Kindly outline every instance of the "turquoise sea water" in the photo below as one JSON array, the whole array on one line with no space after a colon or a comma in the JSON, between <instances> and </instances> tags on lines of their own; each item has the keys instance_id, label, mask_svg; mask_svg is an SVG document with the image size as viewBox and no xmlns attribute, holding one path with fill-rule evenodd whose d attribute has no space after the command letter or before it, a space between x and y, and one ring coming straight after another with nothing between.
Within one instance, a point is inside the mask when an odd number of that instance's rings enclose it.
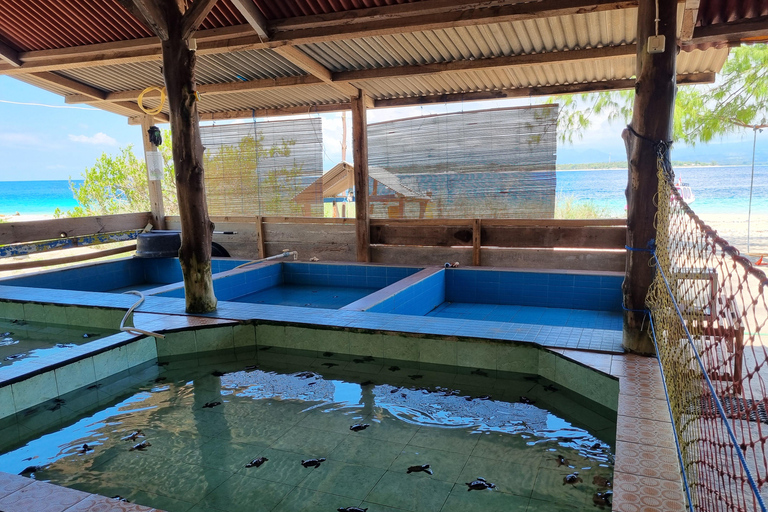
<instances>
[{"instance_id":1,"label":"turquoise sea water","mask_svg":"<svg viewBox=\"0 0 768 512\"><path fill-rule=\"evenodd\" d=\"M695 202L692 206L697 213L708 215L720 213L742 213L746 216L748 208L751 169L749 165L728 167L683 167L676 169L676 175L691 186L696 196ZM57 207L63 210L72 209L76 204L66 180L53 181L14 181L0 182L0 215L11 215L17 212L29 215L36 214L51 215ZM571 196L576 200L593 200L598 206L609 209L614 216L623 216L625 203L624 193L628 173L624 170L592 170L588 171L566 171L557 173L557 193L562 196ZM752 207L752 213L768 213L768 164L755 167ZM83 181L75 181L79 185Z\"/></svg>"}]
</instances>

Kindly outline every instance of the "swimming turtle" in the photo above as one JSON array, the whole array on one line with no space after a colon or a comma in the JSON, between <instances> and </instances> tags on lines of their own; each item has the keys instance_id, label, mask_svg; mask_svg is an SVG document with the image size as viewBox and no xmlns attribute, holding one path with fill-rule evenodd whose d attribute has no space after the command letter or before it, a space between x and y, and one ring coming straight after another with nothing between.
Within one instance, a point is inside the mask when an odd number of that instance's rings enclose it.
<instances>
[{"instance_id":1,"label":"swimming turtle","mask_svg":"<svg viewBox=\"0 0 768 512\"><path fill-rule=\"evenodd\" d=\"M301 465L306 468L311 467L319 467L322 462L326 461L326 458L319 458L317 459L311 459L303 460L301 461Z\"/></svg>"},{"instance_id":2,"label":"swimming turtle","mask_svg":"<svg viewBox=\"0 0 768 512\"><path fill-rule=\"evenodd\" d=\"M483 477L477 477L477 479L470 483L465 483L468 487L468 491L475 490L495 489L495 484L487 482Z\"/></svg>"},{"instance_id":3,"label":"swimming turtle","mask_svg":"<svg viewBox=\"0 0 768 512\"><path fill-rule=\"evenodd\" d=\"M593 501L594 505L599 507L602 509L606 506L610 507L612 505L611 501L613 492L609 490L604 492L596 492L593 496Z\"/></svg>"},{"instance_id":4,"label":"swimming turtle","mask_svg":"<svg viewBox=\"0 0 768 512\"><path fill-rule=\"evenodd\" d=\"M4 360L7 361L11 361L25 356L27 354L25 353L16 353L18 354L13 354L5 357Z\"/></svg>"},{"instance_id":5,"label":"swimming turtle","mask_svg":"<svg viewBox=\"0 0 768 512\"><path fill-rule=\"evenodd\" d=\"M33 466L29 466L23 469L19 474L19 475L28 477L36 472L44 470L46 468L43 466L39 466L35 465Z\"/></svg>"},{"instance_id":6,"label":"swimming turtle","mask_svg":"<svg viewBox=\"0 0 768 512\"><path fill-rule=\"evenodd\" d=\"M323 355L323 357L331 357L335 354L331 352L325 352L321 355Z\"/></svg>"},{"instance_id":7,"label":"swimming turtle","mask_svg":"<svg viewBox=\"0 0 768 512\"><path fill-rule=\"evenodd\" d=\"M127 441L134 441L138 438L141 437L145 437L145 436L142 430L138 430L124 437L120 440Z\"/></svg>"},{"instance_id":8,"label":"swimming turtle","mask_svg":"<svg viewBox=\"0 0 768 512\"><path fill-rule=\"evenodd\" d=\"M350 506L352 507L341 507L336 510L339 512L365 512L369 509L367 508L362 508L354 506Z\"/></svg>"},{"instance_id":9,"label":"swimming turtle","mask_svg":"<svg viewBox=\"0 0 768 512\"><path fill-rule=\"evenodd\" d=\"M1 337L5 338L13 336L14 333L12 332L3 332L5 333L1 333L0 336Z\"/></svg>"},{"instance_id":10,"label":"swimming turtle","mask_svg":"<svg viewBox=\"0 0 768 512\"><path fill-rule=\"evenodd\" d=\"M154 379L154 383L161 383L167 380L167 379L168 378L160 376L162 377L156 377L158 378Z\"/></svg>"},{"instance_id":11,"label":"swimming turtle","mask_svg":"<svg viewBox=\"0 0 768 512\"><path fill-rule=\"evenodd\" d=\"M351 426L350 425L349 429L356 432L364 430L370 426L369 424L355 424Z\"/></svg>"},{"instance_id":12,"label":"swimming turtle","mask_svg":"<svg viewBox=\"0 0 768 512\"><path fill-rule=\"evenodd\" d=\"M612 488L612 483L611 479L601 475L595 475L593 478L593 484L600 488Z\"/></svg>"},{"instance_id":13,"label":"swimming turtle","mask_svg":"<svg viewBox=\"0 0 768 512\"><path fill-rule=\"evenodd\" d=\"M574 486L578 483L582 483L584 481L579 476L578 472L575 472L568 475L563 478L563 485L569 484Z\"/></svg>"},{"instance_id":14,"label":"swimming turtle","mask_svg":"<svg viewBox=\"0 0 768 512\"><path fill-rule=\"evenodd\" d=\"M413 472L424 472L430 474L428 475L433 475L433 471L430 467L430 464L424 464L422 465L416 465L408 467L407 472L409 474Z\"/></svg>"},{"instance_id":15,"label":"swimming turtle","mask_svg":"<svg viewBox=\"0 0 768 512\"><path fill-rule=\"evenodd\" d=\"M561 465L570 466L570 464L568 460L566 459L561 455L557 455L555 460L558 462L558 467L563 466Z\"/></svg>"},{"instance_id":16,"label":"swimming turtle","mask_svg":"<svg viewBox=\"0 0 768 512\"><path fill-rule=\"evenodd\" d=\"M208 402L203 405L203 408L212 408L223 404L222 403L221 401L210 401L212 402Z\"/></svg>"},{"instance_id":17,"label":"swimming turtle","mask_svg":"<svg viewBox=\"0 0 768 512\"><path fill-rule=\"evenodd\" d=\"M83 338L85 339L97 337L100 335L97 333L84 333L82 337Z\"/></svg>"},{"instance_id":18,"label":"swimming turtle","mask_svg":"<svg viewBox=\"0 0 768 512\"><path fill-rule=\"evenodd\" d=\"M296 374L296 377L307 379L312 378L317 376L312 372L307 372L309 371L305 372L301 372Z\"/></svg>"},{"instance_id":19,"label":"swimming turtle","mask_svg":"<svg viewBox=\"0 0 768 512\"><path fill-rule=\"evenodd\" d=\"M225 375L225 373L218 370L213 370L215 371L211 372L211 375L215 377L220 377Z\"/></svg>"},{"instance_id":20,"label":"swimming turtle","mask_svg":"<svg viewBox=\"0 0 768 512\"><path fill-rule=\"evenodd\" d=\"M75 347L75 345L70 343L60 343L55 345L55 348L71 348Z\"/></svg>"},{"instance_id":21,"label":"swimming turtle","mask_svg":"<svg viewBox=\"0 0 768 512\"><path fill-rule=\"evenodd\" d=\"M360 364L365 362L364 360L359 358L355 358L354 360L353 358L353 362L357 364Z\"/></svg>"},{"instance_id":22,"label":"swimming turtle","mask_svg":"<svg viewBox=\"0 0 768 512\"><path fill-rule=\"evenodd\" d=\"M328 367L326 368L331 368L335 366L337 366L339 365L335 363L325 362L327 363L322 363L322 365Z\"/></svg>"},{"instance_id":23,"label":"swimming turtle","mask_svg":"<svg viewBox=\"0 0 768 512\"><path fill-rule=\"evenodd\" d=\"M93 451L93 448L91 447L87 444L83 444L81 448L78 451L78 453L83 454L85 454L89 452L89 451Z\"/></svg>"},{"instance_id":24,"label":"swimming turtle","mask_svg":"<svg viewBox=\"0 0 768 512\"><path fill-rule=\"evenodd\" d=\"M245 465L246 468L256 467L258 468L259 467L269 460L265 457L259 457L255 459L254 459Z\"/></svg>"},{"instance_id":25,"label":"swimming turtle","mask_svg":"<svg viewBox=\"0 0 768 512\"><path fill-rule=\"evenodd\" d=\"M145 440L141 442L136 444L128 450L131 451L143 451L147 448L151 446L151 443L147 440Z\"/></svg>"},{"instance_id":26,"label":"swimming turtle","mask_svg":"<svg viewBox=\"0 0 768 512\"><path fill-rule=\"evenodd\" d=\"M598 450L602 448L602 447L601 443L597 442L593 444L590 447L591 450Z\"/></svg>"},{"instance_id":27,"label":"swimming turtle","mask_svg":"<svg viewBox=\"0 0 768 512\"><path fill-rule=\"evenodd\" d=\"M535 404L535 401L532 400L524 396L520 396L519 401L521 403L531 405Z\"/></svg>"},{"instance_id":28,"label":"swimming turtle","mask_svg":"<svg viewBox=\"0 0 768 512\"><path fill-rule=\"evenodd\" d=\"M401 370L400 369L400 367L396 366L390 366L388 369L388 370L393 372Z\"/></svg>"},{"instance_id":29,"label":"swimming turtle","mask_svg":"<svg viewBox=\"0 0 768 512\"><path fill-rule=\"evenodd\" d=\"M129 503L130 502L128 499L124 498L119 495L116 495L111 498L111 499L116 501Z\"/></svg>"},{"instance_id":30,"label":"swimming turtle","mask_svg":"<svg viewBox=\"0 0 768 512\"><path fill-rule=\"evenodd\" d=\"M249 372L251 371L258 370L258 366L256 365L249 365L245 367L245 371Z\"/></svg>"}]
</instances>

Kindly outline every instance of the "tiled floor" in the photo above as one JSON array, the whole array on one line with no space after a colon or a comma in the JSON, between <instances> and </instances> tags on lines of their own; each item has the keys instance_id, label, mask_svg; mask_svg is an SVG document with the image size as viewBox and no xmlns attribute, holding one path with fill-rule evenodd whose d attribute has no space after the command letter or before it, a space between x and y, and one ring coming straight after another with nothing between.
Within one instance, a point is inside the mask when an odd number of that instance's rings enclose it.
<instances>
[{"instance_id":1,"label":"tiled floor","mask_svg":"<svg viewBox=\"0 0 768 512\"><path fill-rule=\"evenodd\" d=\"M232 299L232 301L260 304L268 304L301 307L332 309L338 309L375 292L377 288L356 288L312 285L282 284L259 292Z\"/></svg>"}]
</instances>

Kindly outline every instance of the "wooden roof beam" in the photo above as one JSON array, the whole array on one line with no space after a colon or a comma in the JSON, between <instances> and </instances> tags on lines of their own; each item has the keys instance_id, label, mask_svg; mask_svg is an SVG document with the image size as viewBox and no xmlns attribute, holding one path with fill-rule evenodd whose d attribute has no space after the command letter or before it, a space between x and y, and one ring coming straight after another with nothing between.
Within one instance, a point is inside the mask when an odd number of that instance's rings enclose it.
<instances>
[{"instance_id":1,"label":"wooden roof beam","mask_svg":"<svg viewBox=\"0 0 768 512\"><path fill-rule=\"evenodd\" d=\"M232 3L243 16L256 33L263 41L267 41L269 38L268 34L267 21L259 9L254 3L253 0L231 0Z\"/></svg>"},{"instance_id":2,"label":"wooden roof beam","mask_svg":"<svg viewBox=\"0 0 768 512\"><path fill-rule=\"evenodd\" d=\"M182 17L181 22L181 39L187 39L193 34L208 15L218 1L216 0L195 0L187 8Z\"/></svg>"},{"instance_id":3,"label":"wooden roof beam","mask_svg":"<svg viewBox=\"0 0 768 512\"><path fill-rule=\"evenodd\" d=\"M18 67L22 65L22 61L20 57L18 52L6 44L0 41L0 62L4 62L13 67Z\"/></svg>"},{"instance_id":4,"label":"wooden roof beam","mask_svg":"<svg viewBox=\"0 0 768 512\"><path fill-rule=\"evenodd\" d=\"M693 45L704 43L719 43L723 42L736 43L751 39L761 39L768 38L768 15L735 22L723 23L694 28L692 39L686 43Z\"/></svg>"},{"instance_id":5,"label":"wooden roof beam","mask_svg":"<svg viewBox=\"0 0 768 512\"><path fill-rule=\"evenodd\" d=\"M697 21L700 0L685 0L685 5L683 13L682 24L680 35L680 40L684 42L690 40L693 36L695 25Z\"/></svg>"},{"instance_id":6,"label":"wooden roof beam","mask_svg":"<svg viewBox=\"0 0 768 512\"><path fill-rule=\"evenodd\" d=\"M273 50L290 62L326 83L330 85L350 98L355 98L359 95L359 90L344 80L335 81L331 72L321 64L311 57L299 49L291 46L282 46Z\"/></svg>"}]
</instances>

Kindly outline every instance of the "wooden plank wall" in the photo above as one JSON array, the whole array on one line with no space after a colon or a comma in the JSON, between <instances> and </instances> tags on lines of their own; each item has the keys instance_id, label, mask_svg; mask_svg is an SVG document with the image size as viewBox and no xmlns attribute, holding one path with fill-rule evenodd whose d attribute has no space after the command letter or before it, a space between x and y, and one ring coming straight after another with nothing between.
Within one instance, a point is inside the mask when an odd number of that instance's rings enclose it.
<instances>
[{"instance_id":1,"label":"wooden plank wall","mask_svg":"<svg viewBox=\"0 0 768 512\"><path fill-rule=\"evenodd\" d=\"M0 223L0 245L42 241L90 235L143 229L150 220L152 214L148 212L110 215L90 217L53 219L36 221L10 222Z\"/></svg>"}]
</instances>

